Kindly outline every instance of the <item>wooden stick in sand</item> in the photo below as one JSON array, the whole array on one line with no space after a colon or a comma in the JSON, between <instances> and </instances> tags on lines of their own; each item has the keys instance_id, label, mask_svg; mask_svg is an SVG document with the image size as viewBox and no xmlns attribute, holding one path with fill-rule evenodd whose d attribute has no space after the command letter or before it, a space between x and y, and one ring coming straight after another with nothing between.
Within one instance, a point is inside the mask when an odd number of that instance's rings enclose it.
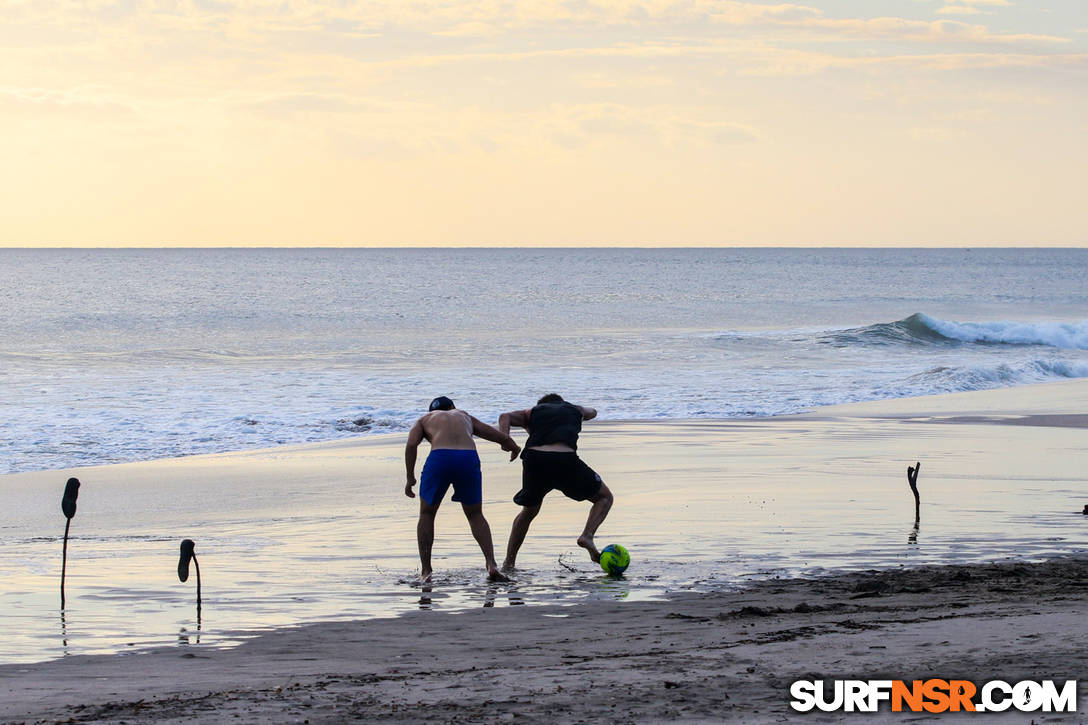
<instances>
[{"instance_id":1,"label":"wooden stick in sand","mask_svg":"<svg viewBox=\"0 0 1088 725\"><path fill-rule=\"evenodd\" d=\"M65 608L65 586L67 553L69 534L71 521L76 512L78 492L81 482L75 477L68 479L62 499L61 506L66 519L66 523L63 541L62 557L61 596L61 609Z\"/></svg>"},{"instance_id":2,"label":"wooden stick in sand","mask_svg":"<svg viewBox=\"0 0 1088 725\"><path fill-rule=\"evenodd\" d=\"M917 484L917 479L920 468L920 462L917 462L914 467L908 466L907 470L908 482L915 499L916 508L915 509L916 516L915 520L917 523L920 519L920 499Z\"/></svg>"},{"instance_id":3,"label":"wooden stick in sand","mask_svg":"<svg viewBox=\"0 0 1088 725\"><path fill-rule=\"evenodd\" d=\"M195 566L197 583L197 613L198 627L200 623L202 603L201 592L201 581L199 564L195 552L195 543L190 539L185 539L181 542L180 551L180 557L178 567L178 575L181 582L186 582L189 576L189 563L190 559Z\"/></svg>"}]
</instances>

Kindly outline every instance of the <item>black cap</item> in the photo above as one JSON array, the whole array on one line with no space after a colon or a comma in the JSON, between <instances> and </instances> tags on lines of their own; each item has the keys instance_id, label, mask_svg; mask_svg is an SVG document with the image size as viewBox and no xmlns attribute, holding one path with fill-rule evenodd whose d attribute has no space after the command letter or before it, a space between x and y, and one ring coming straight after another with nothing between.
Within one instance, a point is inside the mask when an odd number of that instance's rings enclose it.
<instances>
[{"instance_id":1,"label":"black cap","mask_svg":"<svg viewBox=\"0 0 1088 725\"><path fill-rule=\"evenodd\" d=\"M178 567L178 577L181 582L186 582L189 575L189 563L194 557L195 542L190 539L185 539L181 542L180 551L180 555Z\"/></svg>"},{"instance_id":2,"label":"black cap","mask_svg":"<svg viewBox=\"0 0 1088 725\"><path fill-rule=\"evenodd\" d=\"M61 507L64 514L68 519L73 518L76 512L77 506L78 491L81 484L78 479L73 477L68 479L62 499Z\"/></svg>"},{"instance_id":3,"label":"black cap","mask_svg":"<svg viewBox=\"0 0 1088 725\"><path fill-rule=\"evenodd\" d=\"M442 410L446 411L454 409L454 404L452 400L445 396L439 396L432 400L429 406L429 411Z\"/></svg>"}]
</instances>

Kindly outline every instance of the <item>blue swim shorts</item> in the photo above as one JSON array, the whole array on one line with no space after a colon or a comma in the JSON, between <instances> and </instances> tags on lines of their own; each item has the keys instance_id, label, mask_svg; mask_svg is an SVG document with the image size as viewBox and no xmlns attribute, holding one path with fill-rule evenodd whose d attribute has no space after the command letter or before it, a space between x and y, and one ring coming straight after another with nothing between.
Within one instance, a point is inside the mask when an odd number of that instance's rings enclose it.
<instances>
[{"instance_id":1,"label":"blue swim shorts","mask_svg":"<svg viewBox=\"0 0 1088 725\"><path fill-rule=\"evenodd\" d=\"M482 481L480 460L476 450L446 449L432 449L424 465L421 475L420 495L429 505L434 506L442 501L450 485L454 488L453 501L466 505L474 505L482 502Z\"/></svg>"}]
</instances>

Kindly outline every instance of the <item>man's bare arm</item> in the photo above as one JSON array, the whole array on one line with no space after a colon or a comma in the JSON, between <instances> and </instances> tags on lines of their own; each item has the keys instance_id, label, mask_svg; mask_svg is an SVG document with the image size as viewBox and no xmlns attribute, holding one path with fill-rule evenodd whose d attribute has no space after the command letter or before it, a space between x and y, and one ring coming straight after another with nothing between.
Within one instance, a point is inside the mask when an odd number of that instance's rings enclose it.
<instances>
[{"instance_id":1,"label":"man's bare arm","mask_svg":"<svg viewBox=\"0 0 1088 725\"><path fill-rule=\"evenodd\" d=\"M508 434L511 426L523 428L527 428L530 410L520 410L501 414L498 423L498 430L503 433Z\"/></svg>"},{"instance_id":2,"label":"man's bare arm","mask_svg":"<svg viewBox=\"0 0 1088 725\"><path fill-rule=\"evenodd\" d=\"M587 407L579 406L575 406L582 412L583 420L590 420L596 417L597 413L596 409Z\"/></svg>"},{"instance_id":3,"label":"man's bare arm","mask_svg":"<svg viewBox=\"0 0 1088 725\"><path fill-rule=\"evenodd\" d=\"M421 420L418 420L408 434L405 450L406 480L405 495L411 498L415 498L415 494L412 488L416 484L415 467L418 447L424 436L423 426Z\"/></svg>"},{"instance_id":4,"label":"man's bare arm","mask_svg":"<svg viewBox=\"0 0 1088 725\"><path fill-rule=\"evenodd\" d=\"M509 435L479 420L472 416L470 416L473 426L473 435L499 444L503 450L511 453L510 461L514 461L520 451L520 447Z\"/></svg>"}]
</instances>

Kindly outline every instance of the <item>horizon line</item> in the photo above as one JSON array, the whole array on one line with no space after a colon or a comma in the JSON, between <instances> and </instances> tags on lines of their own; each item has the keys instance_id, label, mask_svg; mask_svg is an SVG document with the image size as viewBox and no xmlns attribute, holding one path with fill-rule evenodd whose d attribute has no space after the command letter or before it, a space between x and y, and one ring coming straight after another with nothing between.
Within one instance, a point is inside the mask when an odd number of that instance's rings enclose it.
<instances>
[{"instance_id":1,"label":"horizon line","mask_svg":"<svg viewBox=\"0 0 1088 725\"><path fill-rule=\"evenodd\" d=\"M374 249L386 250L423 249L429 250L444 249L492 250L497 249L599 249L641 249L656 250L679 249L966 249L1088 249L1088 241L1076 243L1041 243L956 244L888 243L854 244L832 243L785 243L763 244L744 243L728 244L605 244L597 243L515 244L394 244L288 244L266 243L240 244L96 244L86 245L64 244L22 245L0 245L0 250L24 250L65 249L80 250L103 249L109 250L134 249Z\"/></svg>"}]
</instances>

